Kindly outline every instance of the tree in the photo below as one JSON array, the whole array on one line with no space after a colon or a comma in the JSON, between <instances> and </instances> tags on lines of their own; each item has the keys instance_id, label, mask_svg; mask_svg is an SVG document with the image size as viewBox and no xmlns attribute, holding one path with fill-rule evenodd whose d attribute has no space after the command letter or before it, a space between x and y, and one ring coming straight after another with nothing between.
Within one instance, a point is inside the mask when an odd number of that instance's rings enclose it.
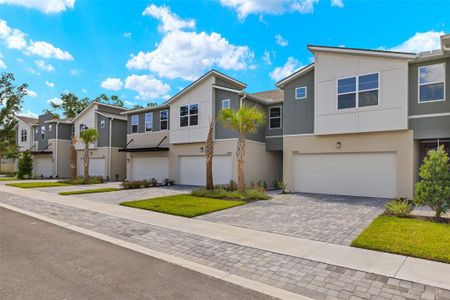
<instances>
[{"instance_id":1,"label":"tree","mask_svg":"<svg viewBox=\"0 0 450 300\"><path fill-rule=\"evenodd\" d=\"M213 169L212 171L213 165L214 144L213 133L213 121L211 120L209 125L209 129L205 148L206 160L206 189L211 190L214 188L213 179Z\"/></svg>"},{"instance_id":2,"label":"tree","mask_svg":"<svg viewBox=\"0 0 450 300\"><path fill-rule=\"evenodd\" d=\"M98 136L98 132L94 128L90 128L80 132L80 137L81 141L85 144L84 151L84 160L83 164L84 168L84 180L85 182L89 181L89 148L90 144L92 144L97 140Z\"/></svg>"},{"instance_id":3,"label":"tree","mask_svg":"<svg viewBox=\"0 0 450 300\"><path fill-rule=\"evenodd\" d=\"M73 118L86 108L90 104L90 99L86 97L80 99L78 96L71 92L67 93L62 93L60 97L61 103L59 104L50 102L51 108L54 110L49 112L57 114L57 111L61 111L65 118Z\"/></svg>"},{"instance_id":4,"label":"tree","mask_svg":"<svg viewBox=\"0 0 450 300\"><path fill-rule=\"evenodd\" d=\"M17 176L18 178L22 179L26 179L32 176L33 166L33 162L30 150L25 150L27 151L24 151L19 161Z\"/></svg>"},{"instance_id":5,"label":"tree","mask_svg":"<svg viewBox=\"0 0 450 300\"><path fill-rule=\"evenodd\" d=\"M16 135L15 128L17 124L16 114L20 112L22 104L22 99L27 93L27 89L28 85L24 83L19 86L15 86L14 83L15 79L13 73L2 73L0 77L0 162L3 157L12 157L17 156L18 150L16 143Z\"/></svg>"},{"instance_id":6,"label":"tree","mask_svg":"<svg viewBox=\"0 0 450 300\"><path fill-rule=\"evenodd\" d=\"M435 150L430 150L427 154L422 165L421 164L419 175L421 179L416 185L416 194L414 201L416 205L427 205L435 211L435 216L439 218L441 215L446 213L450 206L450 169L449 158L442 145Z\"/></svg>"},{"instance_id":7,"label":"tree","mask_svg":"<svg viewBox=\"0 0 450 300\"><path fill-rule=\"evenodd\" d=\"M226 109L221 109L219 116L219 120L223 123L224 127L237 131L238 135L237 147L236 154L238 166L238 187L241 192L243 192L245 188L244 173L245 142L246 134L256 132L258 127L264 124L265 116L256 106L249 106L244 103L238 110Z\"/></svg>"},{"instance_id":8,"label":"tree","mask_svg":"<svg viewBox=\"0 0 450 300\"><path fill-rule=\"evenodd\" d=\"M60 117L60 115L56 113L55 112L48 109L44 109L43 112L43 114L50 114L54 117L52 118L59 119Z\"/></svg>"},{"instance_id":9,"label":"tree","mask_svg":"<svg viewBox=\"0 0 450 300\"><path fill-rule=\"evenodd\" d=\"M124 102L118 97L119 96L113 95L110 97L103 93L94 99L94 101L103 103L117 106L122 107L124 106Z\"/></svg>"},{"instance_id":10,"label":"tree","mask_svg":"<svg viewBox=\"0 0 450 300\"><path fill-rule=\"evenodd\" d=\"M71 142L71 178L74 179L77 177L77 154L76 147L77 139L75 135L72 135Z\"/></svg>"}]
</instances>

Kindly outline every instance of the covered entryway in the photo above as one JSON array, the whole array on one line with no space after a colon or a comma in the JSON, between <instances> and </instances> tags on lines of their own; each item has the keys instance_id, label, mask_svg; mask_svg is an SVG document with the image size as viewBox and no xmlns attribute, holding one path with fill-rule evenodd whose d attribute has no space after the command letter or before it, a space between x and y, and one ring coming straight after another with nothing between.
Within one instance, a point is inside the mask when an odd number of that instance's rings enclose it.
<instances>
[{"instance_id":1,"label":"covered entryway","mask_svg":"<svg viewBox=\"0 0 450 300\"><path fill-rule=\"evenodd\" d=\"M42 177L49 178L47 177L53 176L53 159L52 161L51 155L38 155L34 156L33 166L35 175L38 178Z\"/></svg>"},{"instance_id":2,"label":"covered entryway","mask_svg":"<svg viewBox=\"0 0 450 300\"><path fill-rule=\"evenodd\" d=\"M180 184L184 185L203 186L206 184L206 158L203 156L181 156L180 159L179 171L180 175ZM213 174L214 184L227 184L233 178L232 167L232 161L231 156L214 156L213 163Z\"/></svg>"},{"instance_id":3,"label":"covered entryway","mask_svg":"<svg viewBox=\"0 0 450 300\"><path fill-rule=\"evenodd\" d=\"M168 157L159 156L150 156L148 157L132 157L130 160L131 167L131 171L130 180L141 180L155 178L159 182L163 182L164 178L169 178L169 162Z\"/></svg>"},{"instance_id":4,"label":"covered entryway","mask_svg":"<svg viewBox=\"0 0 450 300\"><path fill-rule=\"evenodd\" d=\"M106 177L105 173L106 171L105 158L90 158L89 161L89 176L100 176L104 178ZM84 159L80 158L78 162L78 174L79 176L83 176L84 170Z\"/></svg>"},{"instance_id":5,"label":"covered entryway","mask_svg":"<svg viewBox=\"0 0 450 300\"><path fill-rule=\"evenodd\" d=\"M295 192L362 196L389 198L397 196L397 158L395 153L391 152L386 152L382 153L350 153L328 154L299 154L294 156L293 177Z\"/></svg>"}]
</instances>

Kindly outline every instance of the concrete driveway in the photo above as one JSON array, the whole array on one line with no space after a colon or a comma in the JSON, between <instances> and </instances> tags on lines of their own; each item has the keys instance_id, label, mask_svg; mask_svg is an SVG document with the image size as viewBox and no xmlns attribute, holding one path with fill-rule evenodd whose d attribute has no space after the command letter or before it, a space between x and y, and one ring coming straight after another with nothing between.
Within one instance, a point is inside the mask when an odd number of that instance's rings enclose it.
<instances>
[{"instance_id":1,"label":"concrete driveway","mask_svg":"<svg viewBox=\"0 0 450 300\"><path fill-rule=\"evenodd\" d=\"M311 194L295 194L283 195L275 194L271 200L256 202L198 217L198 219L248 228L297 237L344 245L349 245L370 223L376 217L384 211L384 205L389 200L376 198Z\"/></svg>"}]
</instances>

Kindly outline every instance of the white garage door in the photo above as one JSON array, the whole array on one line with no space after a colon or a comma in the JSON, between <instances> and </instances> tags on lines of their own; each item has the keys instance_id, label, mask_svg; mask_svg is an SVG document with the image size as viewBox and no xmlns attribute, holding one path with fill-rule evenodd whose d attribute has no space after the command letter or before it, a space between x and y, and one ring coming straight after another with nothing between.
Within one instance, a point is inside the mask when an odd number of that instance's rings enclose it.
<instances>
[{"instance_id":1,"label":"white garage door","mask_svg":"<svg viewBox=\"0 0 450 300\"><path fill-rule=\"evenodd\" d=\"M395 153L353 153L351 154L301 154L294 156L294 172L293 176L294 182L294 190L298 192L332 194L362 196L390 198L396 196L397 192L396 188L397 184L397 161Z\"/></svg>"},{"instance_id":2,"label":"white garage door","mask_svg":"<svg viewBox=\"0 0 450 300\"><path fill-rule=\"evenodd\" d=\"M130 180L139 180L155 178L158 182L162 182L165 178L169 178L169 164L168 157L133 157L131 160L131 169Z\"/></svg>"},{"instance_id":3,"label":"white garage door","mask_svg":"<svg viewBox=\"0 0 450 300\"><path fill-rule=\"evenodd\" d=\"M89 161L89 176L100 176L105 178L106 177L105 170L105 159L103 158L91 158ZM84 170L84 160L82 157L78 162L78 174L79 176L83 176Z\"/></svg>"},{"instance_id":4,"label":"white garage door","mask_svg":"<svg viewBox=\"0 0 450 300\"><path fill-rule=\"evenodd\" d=\"M201 186L206 185L206 158L203 156L187 156L183 157L180 157L180 184L186 185ZM227 184L232 178L232 165L231 156L215 156L213 160L213 176L214 184Z\"/></svg>"},{"instance_id":5,"label":"white garage door","mask_svg":"<svg viewBox=\"0 0 450 300\"><path fill-rule=\"evenodd\" d=\"M35 172L37 177L49 177L53 175L53 163L51 158L43 157L39 157L35 159Z\"/></svg>"}]
</instances>

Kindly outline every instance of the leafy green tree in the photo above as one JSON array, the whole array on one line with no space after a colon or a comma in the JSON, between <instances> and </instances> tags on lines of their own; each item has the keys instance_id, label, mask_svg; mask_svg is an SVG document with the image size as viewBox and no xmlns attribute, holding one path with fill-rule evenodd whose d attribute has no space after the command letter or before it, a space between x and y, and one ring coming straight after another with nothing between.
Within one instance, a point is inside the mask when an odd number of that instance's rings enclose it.
<instances>
[{"instance_id":1,"label":"leafy green tree","mask_svg":"<svg viewBox=\"0 0 450 300\"><path fill-rule=\"evenodd\" d=\"M17 177L21 179L28 177L28 178L32 176L33 166L33 162L30 150L25 150L27 151L24 151L20 159L19 160L18 168Z\"/></svg>"},{"instance_id":2,"label":"leafy green tree","mask_svg":"<svg viewBox=\"0 0 450 300\"><path fill-rule=\"evenodd\" d=\"M24 83L19 86L14 85L15 79L13 73L2 73L0 77L0 162L4 156L5 157L12 158L17 156L18 150L16 143L16 135L15 128L17 124L16 114L20 112L23 98L27 93L27 89L28 85Z\"/></svg>"},{"instance_id":3,"label":"leafy green tree","mask_svg":"<svg viewBox=\"0 0 450 300\"><path fill-rule=\"evenodd\" d=\"M421 164L419 175L421 179L416 185L416 194L414 201L416 205L427 205L435 211L435 216L438 217L446 213L450 206L450 169L449 158L445 150L443 144L435 150L430 150L427 154L422 165Z\"/></svg>"},{"instance_id":4,"label":"leafy green tree","mask_svg":"<svg viewBox=\"0 0 450 300\"><path fill-rule=\"evenodd\" d=\"M48 109L44 109L43 112L43 114L50 114L54 117L52 118L59 119L60 117L60 115L56 113L55 112Z\"/></svg>"},{"instance_id":5,"label":"leafy green tree","mask_svg":"<svg viewBox=\"0 0 450 300\"><path fill-rule=\"evenodd\" d=\"M52 102L50 103L52 110L51 112L57 114L58 111L61 111L65 118L73 118L86 108L90 104L90 99L86 97L84 98L80 98L72 92L67 93L62 93L60 97L61 101L61 104L57 104Z\"/></svg>"},{"instance_id":6,"label":"leafy green tree","mask_svg":"<svg viewBox=\"0 0 450 300\"><path fill-rule=\"evenodd\" d=\"M80 137L81 141L85 144L84 151L84 159L83 163L84 169L84 181L88 182L89 180L89 148L90 144L93 144L98 138L98 134L97 130L93 128L89 128L80 132Z\"/></svg>"},{"instance_id":7,"label":"leafy green tree","mask_svg":"<svg viewBox=\"0 0 450 300\"><path fill-rule=\"evenodd\" d=\"M219 120L223 123L224 127L237 131L238 135L237 147L236 154L238 166L238 186L240 191L243 192L245 188L244 171L245 143L247 134L256 132L259 126L263 125L265 121L265 114L255 106L249 106L244 103L238 110L226 109L221 109L219 116Z\"/></svg>"},{"instance_id":8,"label":"leafy green tree","mask_svg":"<svg viewBox=\"0 0 450 300\"><path fill-rule=\"evenodd\" d=\"M113 95L110 97L103 93L94 99L94 101L117 106L122 107L124 106L124 102L118 97L119 96Z\"/></svg>"}]
</instances>

